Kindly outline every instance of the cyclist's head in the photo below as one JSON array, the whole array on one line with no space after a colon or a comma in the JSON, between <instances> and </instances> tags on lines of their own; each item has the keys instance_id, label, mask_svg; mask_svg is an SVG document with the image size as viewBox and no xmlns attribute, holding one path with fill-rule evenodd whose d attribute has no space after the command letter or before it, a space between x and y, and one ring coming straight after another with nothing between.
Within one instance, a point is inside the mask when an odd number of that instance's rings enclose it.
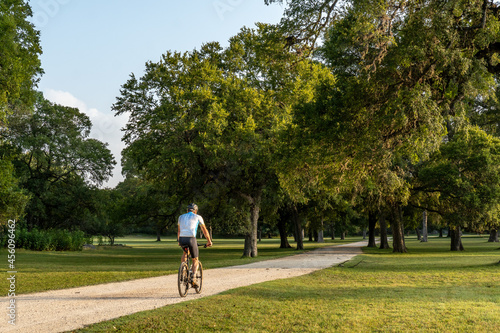
<instances>
[{"instance_id":1,"label":"cyclist's head","mask_svg":"<svg viewBox=\"0 0 500 333\"><path fill-rule=\"evenodd\" d=\"M196 213L198 210L198 206L194 203L190 203L192 204L189 204L187 208L188 212L190 211Z\"/></svg>"}]
</instances>

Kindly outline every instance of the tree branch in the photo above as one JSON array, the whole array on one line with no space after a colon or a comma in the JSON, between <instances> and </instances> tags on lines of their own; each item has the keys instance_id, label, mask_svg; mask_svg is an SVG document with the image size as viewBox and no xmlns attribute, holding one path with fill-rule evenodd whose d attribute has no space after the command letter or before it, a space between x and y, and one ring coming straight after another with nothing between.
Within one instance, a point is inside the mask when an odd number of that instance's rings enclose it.
<instances>
[{"instance_id":1,"label":"tree branch","mask_svg":"<svg viewBox=\"0 0 500 333\"><path fill-rule=\"evenodd\" d=\"M411 206L415 208L426 210L430 212L436 213L442 216L445 214L441 212L440 211L423 206L418 205L416 204L410 203Z\"/></svg>"},{"instance_id":2,"label":"tree branch","mask_svg":"<svg viewBox=\"0 0 500 333\"><path fill-rule=\"evenodd\" d=\"M458 26L457 29L457 30L462 31L469 31L481 29L484 29L486 25L486 19L487 15L486 13L488 9L488 0L483 0L482 11L482 16L481 23L477 25L466 27L462 27Z\"/></svg>"}]
</instances>

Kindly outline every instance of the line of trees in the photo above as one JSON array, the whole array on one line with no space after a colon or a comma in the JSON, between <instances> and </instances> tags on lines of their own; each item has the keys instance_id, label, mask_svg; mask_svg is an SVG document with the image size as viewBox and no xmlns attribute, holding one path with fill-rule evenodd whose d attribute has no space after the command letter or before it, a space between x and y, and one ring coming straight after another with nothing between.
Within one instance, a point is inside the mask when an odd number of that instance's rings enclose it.
<instances>
[{"instance_id":1,"label":"line of trees","mask_svg":"<svg viewBox=\"0 0 500 333\"><path fill-rule=\"evenodd\" d=\"M53 105L34 90L40 73L38 34L26 20L30 13L24 0L1 1L3 39L0 72L1 133L0 218L22 217L27 229L77 229L106 236L112 241L130 226L149 226L160 234L174 225L188 202L197 201L204 217L216 233L237 234L245 236L244 256L258 256L259 225L278 229L282 247L289 247L287 236L294 233L298 249L304 248L302 236L306 224L311 236L321 239L323 229L332 228L343 233L356 225L368 226L369 246L375 246L375 228L380 227L382 248L389 247L387 229L392 231L393 251L406 253L405 230L415 229L428 213L436 229L450 229L450 250L462 250L461 231L491 231L491 240L498 240L500 184L499 94L500 8L492 1L476 0L377 1L264 1L268 5L279 2L287 4L283 20L277 25L257 23L255 28L243 28L223 47L217 42L209 42L190 52L168 51L159 62L147 62L143 77L130 76L112 108L117 115L128 114L130 119L124 130L122 160L125 180L114 189L98 189L111 173L114 160L105 144L89 138L90 120L76 109ZM27 66L15 67L18 59L23 59Z\"/></svg>"},{"instance_id":2,"label":"line of trees","mask_svg":"<svg viewBox=\"0 0 500 333\"><path fill-rule=\"evenodd\" d=\"M418 211L434 212L450 229L452 250L462 250L461 230L498 230L499 162L497 78L499 43L499 7L488 1L290 1L279 25L257 24L255 29L243 28L224 49L218 42L204 44L199 49L184 53L167 52L158 63L147 62L144 76L136 78L133 74L123 86L114 108L117 115L130 114L124 137L127 146L123 155L129 177L163 193L161 208L165 218L174 216L187 200L198 200L210 221L231 220L243 227L245 234L244 256L257 256L257 222L272 220L292 224L296 235L301 235L305 217L322 221L333 216L339 221L352 221L355 216L365 216L369 225L370 245L374 246L374 231L378 220L386 221L391 226L394 252L405 252L404 223ZM301 237L297 237L299 249L303 246Z\"/></svg>"}]
</instances>

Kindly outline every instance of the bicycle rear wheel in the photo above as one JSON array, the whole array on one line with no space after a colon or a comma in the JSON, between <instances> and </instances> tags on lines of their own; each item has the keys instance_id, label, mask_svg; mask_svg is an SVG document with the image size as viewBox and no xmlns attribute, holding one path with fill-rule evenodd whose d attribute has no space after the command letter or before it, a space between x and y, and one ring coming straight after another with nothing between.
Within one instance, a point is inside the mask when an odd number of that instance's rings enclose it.
<instances>
[{"instance_id":1,"label":"bicycle rear wheel","mask_svg":"<svg viewBox=\"0 0 500 333\"><path fill-rule=\"evenodd\" d=\"M201 262L198 262L198 268L196 273L197 285L195 288L196 293L199 294L200 294L202 290L203 274L203 268Z\"/></svg>"},{"instance_id":2,"label":"bicycle rear wheel","mask_svg":"<svg viewBox=\"0 0 500 333\"><path fill-rule=\"evenodd\" d=\"M185 262L181 263L181 264L179 268L178 275L178 287L179 295L184 298L187 294L189 287L189 270L188 266Z\"/></svg>"}]
</instances>

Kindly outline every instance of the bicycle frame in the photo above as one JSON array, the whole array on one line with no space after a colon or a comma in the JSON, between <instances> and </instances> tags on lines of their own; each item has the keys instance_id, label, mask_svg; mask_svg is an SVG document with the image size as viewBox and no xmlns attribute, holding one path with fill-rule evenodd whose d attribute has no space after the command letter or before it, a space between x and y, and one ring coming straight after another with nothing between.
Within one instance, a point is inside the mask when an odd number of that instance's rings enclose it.
<instances>
[{"instance_id":1,"label":"bicycle frame","mask_svg":"<svg viewBox=\"0 0 500 333\"><path fill-rule=\"evenodd\" d=\"M191 264L192 266L190 252L188 247L182 247L183 251L186 256L186 260L183 262L186 262L189 268L191 269Z\"/></svg>"}]
</instances>

